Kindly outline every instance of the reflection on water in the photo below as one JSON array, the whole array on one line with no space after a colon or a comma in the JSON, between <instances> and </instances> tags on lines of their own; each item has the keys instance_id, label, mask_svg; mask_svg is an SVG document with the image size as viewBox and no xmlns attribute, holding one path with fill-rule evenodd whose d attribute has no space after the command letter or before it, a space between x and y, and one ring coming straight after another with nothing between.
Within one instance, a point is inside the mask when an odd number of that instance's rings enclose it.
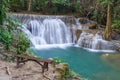
<instances>
[{"instance_id":1,"label":"reflection on water","mask_svg":"<svg viewBox=\"0 0 120 80\"><path fill-rule=\"evenodd\" d=\"M71 68L72 69L76 72L78 73L83 77L87 78L89 80L120 80L120 71L118 67L113 67L113 65L116 66L120 66L119 61L120 61L118 55L119 54L105 54L102 52L92 52L88 50L78 47L70 46L71 47L62 48L56 47L48 49L49 48L45 49L35 49L33 48L34 53L35 55L39 55L43 57L44 58L51 58L56 57L61 58L65 61L69 63Z\"/></svg>"}]
</instances>

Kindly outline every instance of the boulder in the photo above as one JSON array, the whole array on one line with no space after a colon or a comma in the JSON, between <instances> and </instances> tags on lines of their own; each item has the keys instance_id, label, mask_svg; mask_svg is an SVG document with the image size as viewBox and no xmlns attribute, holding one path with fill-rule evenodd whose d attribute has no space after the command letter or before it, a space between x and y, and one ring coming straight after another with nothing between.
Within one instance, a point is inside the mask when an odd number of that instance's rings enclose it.
<instances>
[{"instance_id":1,"label":"boulder","mask_svg":"<svg viewBox=\"0 0 120 80\"><path fill-rule=\"evenodd\" d=\"M83 26L88 26L90 30L91 29L96 29L97 27L97 22L89 20L90 19L84 18L80 18L79 21Z\"/></svg>"},{"instance_id":2,"label":"boulder","mask_svg":"<svg viewBox=\"0 0 120 80\"><path fill-rule=\"evenodd\" d=\"M97 22L91 21L89 22L91 23L86 24L89 28L90 29L96 29L97 25Z\"/></svg>"},{"instance_id":3,"label":"boulder","mask_svg":"<svg viewBox=\"0 0 120 80\"><path fill-rule=\"evenodd\" d=\"M113 31L112 32L111 36L112 40L120 40L120 34L116 33L118 32Z\"/></svg>"},{"instance_id":4,"label":"boulder","mask_svg":"<svg viewBox=\"0 0 120 80\"><path fill-rule=\"evenodd\" d=\"M57 65L56 64L54 76L54 80L65 80L64 76L69 73L69 65L66 63L61 63Z\"/></svg>"}]
</instances>

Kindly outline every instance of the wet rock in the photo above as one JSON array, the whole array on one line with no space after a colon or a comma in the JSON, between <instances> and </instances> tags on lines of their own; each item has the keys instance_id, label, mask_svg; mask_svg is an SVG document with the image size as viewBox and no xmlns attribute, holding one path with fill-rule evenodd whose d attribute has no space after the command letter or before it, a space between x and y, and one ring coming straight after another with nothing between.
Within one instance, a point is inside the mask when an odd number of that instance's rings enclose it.
<instances>
[{"instance_id":1,"label":"wet rock","mask_svg":"<svg viewBox=\"0 0 120 80\"><path fill-rule=\"evenodd\" d=\"M116 50L120 52L120 41L118 40L113 40L110 42L116 46Z\"/></svg>"},{"instance_id":2,"label":"wet rock","mask_svg":"<svg viewBox=\"0 0 120 80\"><path fill-rule=\"evenodd\" d=\"M76 33L77 41L79 38L79 37L82 32L82 30L77 30Z\"/></svg>"},{"instance_id":3,"label":"wet rock","mask_svg":"<svg viewBox=\"0 0 120 80\"><path fill-rule=\"evenodd\" d=\"M80 18L79 21L81 24L86 24L89 20L86 18Z\"/></svg>"},{"instance_id":4,"label":"wet rock","mask_svg":"<svg viewBox=\"0 0 120 80\"><path fill-rule=\"evenodd\" d=\"M118 32L113 31L112 32L111 36L112 40L120 40L120 34L116 33Z\"/></svg>"},{"instance_id":5,"label":"wet rock","mask_svg":"<svg viewBox=\"0 0 120 80\"><path fill-rule=\"evenodd\" d=\"M88 28L90 29L96 29L97 27L97 22L89 20L86 18L80 18L79 21L82 25L90 27Z\"/></svg>"},{"instance_id":6,"label":"wet rock","mask_svg":"<svg viewBox=\"0 0 120 80\"><path fill-rule=\"evenodd\" d=\"M98 24L97 27L97 29L105 29L106 26L104 25Z\"/></svg>"},{"instance_id":7,"label":"wet rock","mask_svg":"<svg viewBox=\"0 0 120 80\"><path fill-rule=\"evenodd\" d=\"M82 47L94 49L99 50L114 50L118 49L118 46L117 46L113 43L109 41L107 41L103 39L103 35L99 32L98 31L95 35L90 33L82 32L78 41L77 44Z\"/></svg>"},{"instance_id":8,"label":"wet rock","mask_svg":"<svg viewBox=\"0 0 120 80\"><path fill-rule=\"evenodd\" d=\"M91 22L86 25L89 26L90 29L96 29L97 26L97 22L91 21L89 21Z\"/></svg>"},{"instance_id":9,"label":"wet rock","mask_svg":"<svg viewBox=\"0 0 120 80\"><path fill-rule=\"evenodd\" d=\"M95 49L104 50L116 50L117 46L112 43L111 42L99 39L100 40L94 41L96 42Z\"/></svg>"},{"instance_id":10,"label":"wet rock","mask_svg":"<svg viewBox=\"0 0 120 80\"><path fill-rule=\"evenodd\" d=\"M69 73L69 65L66 63L61 63L57 65L56 66L55 71L54 75L55 73L54 78L54 80L65 80L64 77L65 75Z\"/></svg>"}]
</instances>

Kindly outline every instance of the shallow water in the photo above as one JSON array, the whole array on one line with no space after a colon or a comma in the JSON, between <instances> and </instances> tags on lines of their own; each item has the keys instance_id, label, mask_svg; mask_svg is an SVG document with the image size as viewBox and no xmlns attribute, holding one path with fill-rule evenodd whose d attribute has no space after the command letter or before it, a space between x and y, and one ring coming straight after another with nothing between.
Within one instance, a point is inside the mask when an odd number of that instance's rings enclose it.
<instances>
[{"instance_id":1,"label":"shallow water","mask_svg":"<svg viewBox=\"0 0 120 80\"><path fill-rule=\"evenodd\" d=\"M58 47L43 49L38 49L32 48L34 52L35 55L40 56L44 58L52 58L57 57L63 59L64 61L69 63L72 70L73 70L81 75L81 77L87 78L89 80L120 80L120 67L114 67L110 64L113 64L107 61L105 56L102 56L105 54L102 52L93 52L89 50L78 47L72 46L68 46L70 47L62 48ZM113 56L113 53L112 54ZM114 62L115 64L115 61Z\"/></svg>"}]
</instances>

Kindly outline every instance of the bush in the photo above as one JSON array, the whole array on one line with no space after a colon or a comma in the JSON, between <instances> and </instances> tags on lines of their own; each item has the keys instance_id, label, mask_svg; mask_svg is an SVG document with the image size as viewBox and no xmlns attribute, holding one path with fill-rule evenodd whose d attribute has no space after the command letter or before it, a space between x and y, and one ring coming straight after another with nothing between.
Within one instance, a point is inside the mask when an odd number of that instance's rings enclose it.
<instances>
[{"instance_id":1,"label":"bush","mask_svg":"<svg viewBox=\"0 0 120 80\"><path fill-rule=\"evenodd\" d=\"M0 40L5 46L7 50L11 48L10 47L12 43L13 39L12 41L13 35L12 34L5 30L1 29L0 30Z\"/></svg>"},{"instance_id":2,"label":"bush","mask_svg":"<svg viewBox=\"0 0 120 80\"><path fill-rule=\"evenodd\" d=\"M114 20L112 27L114 29L120 29L120 20Z\"/></svg>"},{"instance_id":3,"label":"bush","mask_svg":"<svg viewBox=\"0 0 120 80\"><path fill-rule=\"evenodd\" d=\"M17 52L16 50L17 54L26 54L26 51L29 46L30 48L30 43L28 39L27 38L24 33L20 33L19 35L18 33L18 40L16 46L17 50L16 48Z\"/></svg>"}]
</instances>

